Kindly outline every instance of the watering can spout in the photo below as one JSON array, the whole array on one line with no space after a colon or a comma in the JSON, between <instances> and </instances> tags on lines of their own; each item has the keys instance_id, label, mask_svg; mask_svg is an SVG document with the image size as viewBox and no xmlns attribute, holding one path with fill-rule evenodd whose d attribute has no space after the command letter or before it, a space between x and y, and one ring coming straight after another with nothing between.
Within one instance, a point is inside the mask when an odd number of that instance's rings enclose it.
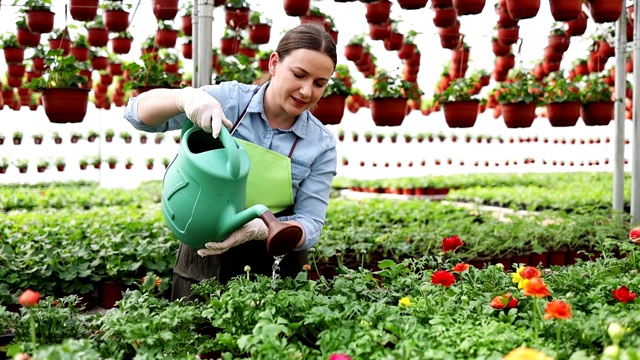
<instances>
[{"instance_id":1,"label":"watering can spout","mask_svg":"<svg viewBox=\"0 0 640 360\"><path fill-rule=\"evenodd\" d=\"M269 210L265 205L259 204L250 207L238 213L232 218L232 222L229 226L229 228L238 229L247 223L254 219L261 217L262 214Z\"/></svg>"}]
</instances>

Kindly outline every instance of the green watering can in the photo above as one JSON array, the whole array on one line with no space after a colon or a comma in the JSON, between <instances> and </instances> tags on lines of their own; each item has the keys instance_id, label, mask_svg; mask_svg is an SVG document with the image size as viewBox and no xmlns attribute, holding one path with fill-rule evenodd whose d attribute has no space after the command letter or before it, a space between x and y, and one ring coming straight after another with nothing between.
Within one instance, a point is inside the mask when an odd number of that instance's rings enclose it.
<instances>
[{"instance_id":1,"label":"green watering can","mask_svg":"<svg viewBox=\"0 0 640 360\"><path fill-rule=\"evenodd\" d=\"M295 248L304 233L300 225L280 222L265 205L258 204L245 209L247 179L250 167L250 158L242 146L236 142L223 125L218 139L197 127L187 118L182 129L179 149L177 155L167 168L163 181L162 206L163 216L173 234L182 242L195 249L204 249L207 242L219 242L251 220L260 217L268 227L267 250L273 256L283 255Z\"/></svg>"}]
</instances>

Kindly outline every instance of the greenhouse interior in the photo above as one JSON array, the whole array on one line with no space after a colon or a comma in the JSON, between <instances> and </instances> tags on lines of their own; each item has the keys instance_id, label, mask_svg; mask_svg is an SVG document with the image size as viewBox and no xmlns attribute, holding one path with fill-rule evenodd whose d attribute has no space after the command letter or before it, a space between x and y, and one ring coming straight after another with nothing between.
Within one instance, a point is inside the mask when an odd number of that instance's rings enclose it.
<instances>
[{"instance_id":1,"label":"greenhouse interior","mask_svg":"<svg viewBox=\"0 0 640 360\"><path fill-rule=\"evenodd\" d=\"M633 22L640 12L630 0L0 0L0 88L0 359L325 359L640 360L640 133L636 86L640 86L640 25Z\"/></svg>"}]
</instances>

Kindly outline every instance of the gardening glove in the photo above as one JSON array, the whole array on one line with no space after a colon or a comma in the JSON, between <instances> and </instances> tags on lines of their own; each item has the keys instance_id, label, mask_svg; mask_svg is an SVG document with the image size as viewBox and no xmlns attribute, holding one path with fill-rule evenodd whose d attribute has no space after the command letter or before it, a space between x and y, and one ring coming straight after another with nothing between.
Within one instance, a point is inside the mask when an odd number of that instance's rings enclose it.
<instances>
[{"instance_id":1,"label":"gardening glove","mask_svg":"<svg viewBox=\"0 0 640 360\"><path fill-rule=\"evenodd\" d=\"M206 132L212 133L213 137L218 138L222 125L224 125L229 129L233 123L226 118L221 105L215 98L203 90L190 87L180 89L176 101L176 105L179 110L185 113L190 120L196 125L201 128Z\"/></svg>"},{"instance_id":2,"label":"gardening glove","mask_svg":"<svg viewBox=\"0 0 640 360\"><path fill-rule=\"evenodd\" d=\"M224 240L220 242L209 242L205 244L206 249L202 249L198 250L198 255L203 256L218 255L225 252L231 248L239 245L251 240L266 240L268 235L268 227L261 219L257 218L257 219L252 220L239 229L234 232Z\"/></svg>"}]
</instances>

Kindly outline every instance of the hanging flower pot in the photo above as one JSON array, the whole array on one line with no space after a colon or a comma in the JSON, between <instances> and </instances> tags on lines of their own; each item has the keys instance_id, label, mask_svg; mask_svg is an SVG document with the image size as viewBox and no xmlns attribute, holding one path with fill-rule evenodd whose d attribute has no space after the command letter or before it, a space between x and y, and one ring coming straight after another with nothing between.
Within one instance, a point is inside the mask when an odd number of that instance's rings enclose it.
<instances>
[{"instance_id":1,"label":"hanging flower pot","mask_svg":"<svg viewBox=\"0 0 640 360\"><path fill-rule=\"evenodd\" d=\"M63 55L67 56L70 52L71 46L71 41L72 40L64 38L66 39L50 39L48 40L50 49L62 49L63 51Z\"/></svg>"},{"instance_id":2,"label":"hanging flower pot","mask_svg":"<svg viewBox=\"0 0 640 360\"><path fill-rule=\"evenodd\" d=\"M52 31L54 26L54 20L55 14L49 10L29 10L26 14L26 20L28 29L33 33L48 33Z\"/></svg>"},{"instance_id":3,"label":"hanging flower pot","mask_svg":"<svg viewBox=\"0 0 640 360\"><path fill-rule=\"evenodd\" d=\"M504 45L513 45L518 41L519 37L519 26L508 28L498 28L498 34L497 38L500 43Z\"/></svg>"},{"instance_id":4,"label":"hanging flower pot","mask_svg":"<svg viewBox=\"0 0 640 360\"><path fill-rule=\"evenodd\" d=\"M153 13L157 20L174 20L174 19L178 12L179 7L178 6L178 0L153 0L152 5Z\"/></svg>"},{"instance_id":5,"label":"hanging flower pot","mask_svg":"<svg viewBox=\"0 0 640 360\"><path fill-rule=\"evenodd\" d=\"M68 88L50 88L42 90L42 96L45 113L51 123L75 123L82 122L86 114L89 93L90 89Z\"/></svg>"},{"instance_id":6,"label":"hanging flower pot","mask_svg":"<svg viewBox=\"0 0 640 360\"><path fill-rule=\"evenodd\" d=\"M223 55L227 56L237 54L239 50L240 45L240 41L235 37L224 38L224 37L220 39L220 51Z\"/></svg>"},{"instance_id":7,"label":"hanging flower pot","mask_svg":"<svg viewBox=\"0 0 640 360\"><path fill-rule=\"evenodd\" d=\"M105 56L94 56L91 60L91 65L94 70L105 70L108 68L109 62L107 57Z\"/></svg>"},{"instance_id":8,"label":"hanging flower pot","mask_svg":"<svg viewBox=\"0 0 640 360\"><path fill-rule=\"evenodd\" d=\"M24 60L24 54L25 50L23 48L17 47L6 46L3 48L4 58L5 56L5 61L7 64L18 63L22 63Z\"/></svg>"},{"instance_id":9,"label":"hanging flower pot","mask_svg":"<svg viewBox=\"0 0 640 360\"><path fill-rule=\"evenodd\" d=\"M431 3L433 8L448 8L453 7L453 3L452 0L432 0L432 2Z\"/></svg>"},{"instance_id":10,"label":"hanging flower pot","mask_svg":"<svg viewBox=\"0 0 640 360\"><path fill-rule=\"evenodd\" d=\"M284 0L284 7L285 13L289 16L297 17L306 15L310 8L310 0Z\"/></svg>"},{"instance_id":11,"label":"hanging flower pot","mask_svg":"<svg viewBox=\"0 0 640 360\"><path fill-rule=\"evenodd\" d=\"M455 49L459 47L462 41L461 36L459 32L460 23L458 20L455 25L447 28L439 28L439 34L441 46L446 49Z\"/></svg>"},{"instance_id":12,"label":"hanging flower pot","mask_svg":"<svg viewBox=\"0 0 640 360\"><path fill-rule=\"evenodd\" d=\"M479 102L478 100L465 100L463 101L455 101L443 103L444 115L447 125L451 128L466 128L473 127L477 119Z\"/></svg>"},{"instance_id":13,"label":"hanging flower pot","mask_svg":"<svg viewBox=\"0 0 640 360\"><path fill-rule=\"evenodd\" d=\"M10 77L21 78L24 76L26 69L25 65L21 64L14 63L8 65L7 74Z\"/></svg>"},{"instance_id":14,"label":"hanging flower pot","mask_svg":"<svg viewBox=\"0 0 640 360\"><path fill-rule=\"evenodd\" d=\"M385 23L389 20L391 7L392 3L387 0L381 0L374 2L365 4L366 8L365 18L369 24L380 24Z\"/></svg>"},{"instance_id":15,"label":"hanging flower pot","mask_svg":"<svg viewBox=\"0 0 640 360\"><path fill-rule=\"evenodd\" d=\"M122 32L126 31L129 25L129 13L124 10L105 10L103 15L104 27L108 32Z\"/></svg>"},{"instance_id":16,"label":"hanging flower pot","mask_svg":"<svg viewBox=\"0 0 640 360\"><path fill-rule=\"evenodd\" d=\"M107 46L109 39L109 33L106 29L102 28L87 28L87 40L91 46L96 47L102 47Z\"/></svg>"},{"instance_id":17,"label":"hanging flower pot","mask_svg":"<svg viewBox=\"0 0 640 360\"><path fill-rule=\"evenodd\" d=\"M108 72L113 76L119 76L123 75L122 63L110 62L108 65Z\"/></svg>"},{"instance_id":18,"label":"hanging flower pot","mask_svg":"<svg viewBox=\"0 0 640 360\"><path fill-rule=\"evenodd\" d=\"M577 19L580 15L582 11L582 0L550 0L550 10L553 17L555 21L568 21Z\"/></svg>"},{"instance_id":19,"label":"hanging flower pot","mask_svg":"<svg viewBox=\"0 0 640 360\"><path fill-rule=\"evenodd\" d=\"M540 6L540 0L506 0L507 10L511 18L520 20L521 19L525 19L532 18L536 16L539 10Z\"/></svg>"},{"instance_id":20,"label":"hanging flower pot","mask_svg":"<svg viewBox=\"0 0 640 360\"><path fill-rule=\"evenodd\" d=\"M317 106L313 109L312 114L325 125L332 125L339 124L344 114L346 99L346 95L336 94L332 94L321 98L318 102Z\"/></svg>"},{"instance_id":21,"label":"hanging flower pot","mask_svg":"<svg viewBox=\"0 0 640 360\"><path fill-rule=\"evenodd\" d=\"M192 42L187 42L189 43L183 43L181 46L181 50L182 54L185 59L192 59Z\"/></svg>"},{"instance_id":22,"label":"hanging flower pot","mask_svg":"<svg viewBox=\"0 0 640 360\"><path fill-rule=\"evenodd\" d=\"M552 127L566 127L575 126L580 116L580 101L567 101L565 102L558 102L550 103L546 105L547 112L547 116Z\"/></svg>"},{"instance_id":23,"label":"hanging flower pot","mask_svg":"<svg viewBox=\"0 0 640 360\"><path fill-rule=\"evenodd\" d=\"M622 11L622 3L617 1L607 0L589 0L588 3L592 19L597 23L601 23L614 22L619 19Z\"/></svg>"},{"instance_id":24,"label":"hanging flower pot","mask_svg":"<svg viewBox=\"0 0 640 360\"><path fill-rule=\"evenodd\" d=\"M457 15L456 11L453 7L446 8L433 8L434 14L433 22L436 27L446 28L455 25L457 19Z\"/></svg>"},{"instance_id":25,"label":"hanging flower pot","mask_svg":"<svg viewBox=\"0 0 640 360\"><path fill-rule=\"evenodd\" d=\"M85 47L78 47L72 46L70 49L70 55L73 55L76 59L78 61L83 62L88 60L89 56L89 49Z\"/></svg>"},{"instance_id":26,"label":"hanging flower pot","mask_svg":"<svg viewBox=\"0 0 640 360\"><path fill-rule=\"evenodd\" d=\"M586 12L582 11L577 19L568 21L564 23L565 33L569 36L581 36L585 33L587 26L587 17Z\"/></svg>"},{"instance_id":27,"label":"hanging flower pot","mask_svg":"<svg viewBox=\"0 0 640 360\"><path fill-rule=\"evenodd\" d=\"M372 118L376 126L400 126L405 118L406 112L407 98L372 98L370 101L370 106Z\"/></svg>"},{"instance_id":28,"label":"hanging flower pot","mask_svg":"<svg viewBox=\"0 0 640 360\"><path fill-rule=\"evenodd\" d=\"M401 8L407 10L411 10L420 9L425 7L428 1L429 0L398 0L398 3Z\"/></svg>"},{"instance_id":29,"label":"hanging flower pot","mask_svg":"<svg viewBox=\"0 0 640 360\"><path fill-rule=\"evenodd\" d=\"M356 62L359 61L362 57L364 53L364 46L361 44L348 44L347 46L346 44L344 51L344 55L347 60Z\"/></svg>"},{"instance_id":30,"label":"hanging flower pot","mask_svg":"<svg viewBox=\"0 0 640 360\"><path fill-rule=\"evenodd\" d=\"M117 54L127 54L130 52L133 39L130 37L125 36L127 35L123 35L121 36L112 38L111 41L111 47L113 52Z\"/></svg>"},{"instance_id":31,"label":"hanging flower pot","mask_svg":"<svg viewBox=\"0 0 640 360\"><path fill-rule=\"evenodd\" d=\"M369 35L372 40L383 40L391 36L391 22L385 23L369 23Z\"/></svg>"},{"instance_id":32,"label":"hanging flower pot","mask_svg":"<svg viewBox=\"0 0 640 360\"><path fill-rule=\"evenodd\" d=\"M392 32L390 36L387 38L383 40L384 48L388 51L395 51L400 50L403 44L404 35L400 33L394 33Z\"/></svg>"},{"instance_id":33,"label":"hanging flower pot","mask_svg":"<svg viewBox=\"0 0 640 360\"><path fill-rule=\"evenodd\" d=\"M614 101L597 101L583 104L580 109L580 115L585 125L590 126L605 126L610 123L614 116Z\"/></svg>"},{"instance_id":34,"label":"hanging flower pot","mask_svg":"<svg viewBox=\"0 0 640 360\"><path fill-rule=\"evenodd\" d=\"M257 45L264 44L268 44L270 40L271 25L267 23L258 23L256 24L251 24L249 31L249 39L252 43Z\"/></svg>"},{"instance_id":35,"label":"hanging flower pot","mask_svg":"<svg viewBox=\"0 0 640 360\"><path fill-rule=\"evenodd\" d=\"M398 55L399 59L406 60L410 59L414 56L416 49L416 45L413 43L404 42L398 51Z\"/></svg>"},{"instance_id":36,"label":"hanging flower pot","mask_svg":"<svg viewBox=\"0 0 640 360\"><path fill-rule=\"evenodd\" d=\"M505 2L504 7L502 3L495 9L496 11L497 16L498 14L498 19L497 24L498 28L504 27L507 28L513 27L518 25L518 19L513 19L509 14L506 7L506 3Z\"/></svg>"},{"instance_id":37,"label":"hanging flower pot","mask_svg":"<svg viewBox=\"0 0 640 360\"><path fill-rule=\"evenodd\" d=\"M175 47L177 40L178 35L178 31L174 29L170 29L165 28L165 29L156 29L155 43L157 47L162 48L171 48Z\"/></svg>"},{"instance_id":38,"label":"hanging flower pot","mask_svg":"<svg viewBox=\"0 0 640 360\"><path fill-rule=\"evenodd\" d=\"M185 37L186 36L192 36L193 30L192 22L192 18L191 14L189 14L181 17L181 30Z\"/></svg>"},{"instance_id":39,"label":"hanging flower pot","mask_svg":"<svg viewBox=\"0 0 640 360\"><path fill-rule=\"evenodd\" d=\"M484 8L486 0L453 0L453 6L459 16L480 14Z\"/></svg>"},{"instance_id":40,"label":"hanging flower pot","mask_svg":"<svg viewBox=\"0 0 640 360\"><path fill-rule=\"evenodd\" d=\"M502 116L507 127L508 128L527 128L531 126L536 117L535 111L536 107L536 103L534 102L530 103L521 102L517 103L501 103L502 112Z\"/></svg>"},{"instance_id":41,"label":"hanging flower pot","mask_svg":"<svg viewBox=\"0 0 640 360\"><path fill-rule=\"evenodd\" d=\"M250 8L236 8L227 6L225 9L225 18L226 26L231 29L243 29L249 26Z\"/></svg>"},{"instance_id":42,"label":"hanging flower pot","mask_svg":"<svg viewBox=\"0 0 640 360\"><path fill-rule=\"evenodd\" d=\"M99 4L99 0L70 0L69 5L69 11L72 18L77 21L93 21L96 17Z\"/></svg>"},{"instance_id":43,"label":"hanging flower pot","mask_svg":"<svg viewBox=\"0 0 640 360\"><path fill-rule=\"evenodd\" d=\"M492 38L492 50L495 56L504 56L510 53L511 51L511 46L500 43L497 38Z\"/></svg>"},{"instance_id":44,"label":"hanging flower pot","mask_svg":"<svg viewBox=\"0 0 640 360\"><path fill-rule=\"evenodd\" d=\"M37 33L33 33L26 27L18 27L16 35L18 43L23 47L35 47L39 45L41 38L41 34Z\"/></svg>"}]
</instances>

